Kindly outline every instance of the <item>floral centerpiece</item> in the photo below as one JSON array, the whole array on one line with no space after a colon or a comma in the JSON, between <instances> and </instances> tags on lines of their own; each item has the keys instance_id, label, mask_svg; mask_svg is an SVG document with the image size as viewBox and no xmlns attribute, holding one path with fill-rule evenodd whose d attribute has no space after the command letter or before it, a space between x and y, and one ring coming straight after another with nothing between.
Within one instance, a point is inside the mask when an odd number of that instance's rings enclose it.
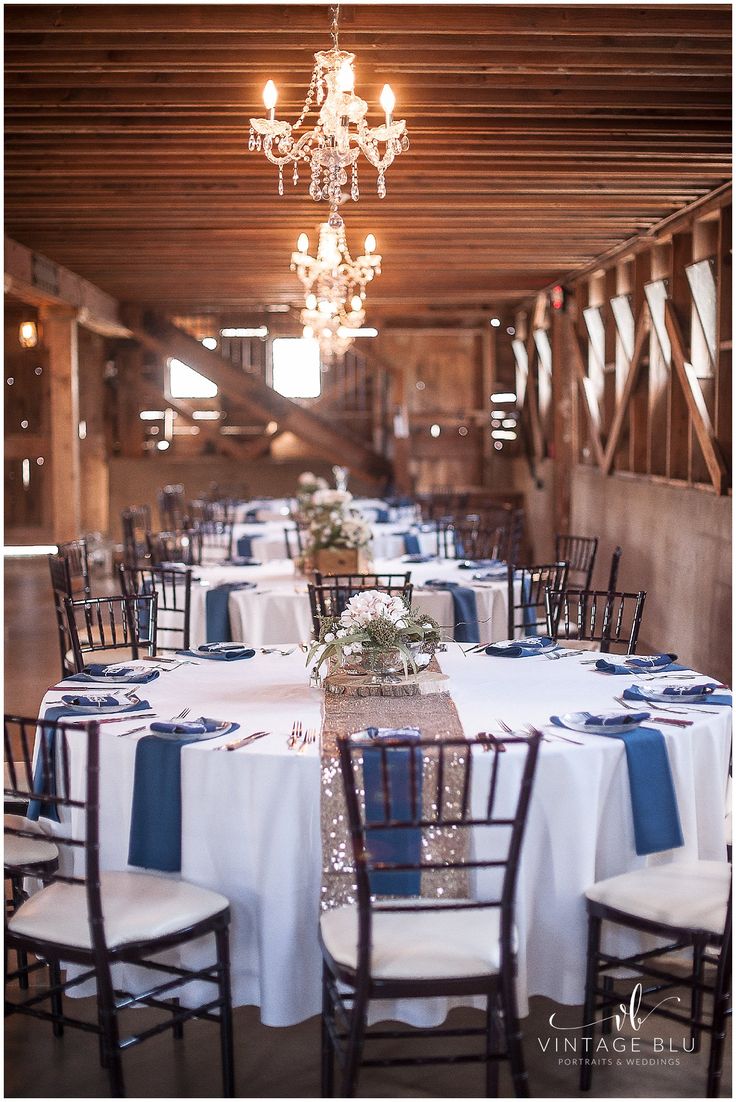
<instances>
[{"instance_id":1,"label":"floral centerpiece","mask_svg":"<svg viewBox=\"0 0 736 1102\"><path fill-rule=\"evenodd\" d=\"M315 494L328 488L328 482L323 478L315 475L310 471L305 471L299 476L297 483L295 520L304 523L311 517L312 501Z\"/></svg>"},{"instance_id":2,"label":"floral centerpiece","mask_svg":"<svg viewBox=\"0 0 736 1102\"><path fill-rule=\"evenodd\" d=\"M372 538L372 529L350 506L353 499L349 492L329 489L321 489L312 494L304 539L304 551L305 561L325 573L355 573L369 569L368 548Z\"/></svg>"},{"instance_id":3,"label":"floral centerpiece","mask_svg":"<svg viewBox=\"0 0 736 1102\"><path fill-rule=\"evenodd\" d=\"M339 617L322 617L319 636L312 645L307 658L307 664L315 661L315 673L327 662L342 667L344 672L359 674L388 674L417 672L420 667L417 659L420 654L432 655L440 639L439 625L432 617L413 608L402 598L375 589L353 595Z\"/></svg>"}]
</instances>

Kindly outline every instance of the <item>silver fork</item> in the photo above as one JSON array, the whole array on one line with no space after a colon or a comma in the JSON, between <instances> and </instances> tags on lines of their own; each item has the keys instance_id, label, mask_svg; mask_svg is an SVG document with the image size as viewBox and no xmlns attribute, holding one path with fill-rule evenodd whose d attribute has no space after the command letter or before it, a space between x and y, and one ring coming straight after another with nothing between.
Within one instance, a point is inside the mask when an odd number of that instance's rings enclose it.
<instances>
[{"instance_id":1,"label":"silver fork","mask_svg":"<svg viewBox=\"0 0 736 1102\"><path fill-rule=\"evenodd\" d=\"M287 740L287 745L289 749L293 749L300 740L302 736L302 720L296 720L293 722L291 734Z\"/></svg>"},{"instance_id":2,"label":"silver fork","mask_svg":"<svg viewBox=\"0 0 736 1102\"><path fill-rule=\"evenodd\" d=\"M178 715L171 717L169 722L173 722L185 718L189 715L190 708L184 708ZM131 730L120 733L117 737L124 737L138 732L144 728L139 727ZM139 718L135 716L131 718Z\"/></svg>"},{"instance_id":3,"label":"silver fork","mask_svg":"<svg viewBox=\"0 0 736 1102\"><path fill-rule=\"evenodd\" d=\"M496 721L503 730L507 733L513 736L515 733L513 729L504 721L497 717ZM547 736L543 736L543 741L552 741ZM523 738L525 732L519 732Z\"/></svg>"},{"instance_id":4,"label":"silver fork","mask_svg":"<svg viewBox=\"0 0 736 1102\"><path fill-rule=\"evenodd\" d=\"M656 705L656 711L670 712L679 715L686 715L694 709L685 707L676 707L666 706L657 701L651 701L652 705ZM707 714L721 714L715 710L709 709L704 709L697 705L697 711ZM633 707L622 697L614 698L627 707Z\"/></svg>"},{"instance_id":5,"label":"silver fork","mask_svg":"<svg viewBox=\"0 0 736 1102\"><path fill-rule=\"evenodd\" d=\"M559 734L556 731L551 733L551 738L556 738L569 743L577 745L586 745L579 740L575 739ZM527 724L522 725L524 730L533 735L538 733L538 729L527 723ZM543 740L550 741L548 737L543 735Z\"/></svg>"},{"instance_id":6,"label":"silver fork","mask_svg":"<svg viewBox=\"0 0 736 1102\"><path fill-rule=\"evenodd\" d=\"M317 733L316 729L312 728L307 730L299 747L299 753L302 753L305 749L307 745L311 745L316 741Z\"/></svg>"},{"instance_id":7,"label":"silver fork","mask_svg":"<svg viewBox=\"0 0 736 1102\"><path fill-rule=\"evenodd\" d=\"M186 718L190 712L190 708L183 708L179 714L172 717L169 722L173 722L182 719Z\"/></svg>"}]
</instances>

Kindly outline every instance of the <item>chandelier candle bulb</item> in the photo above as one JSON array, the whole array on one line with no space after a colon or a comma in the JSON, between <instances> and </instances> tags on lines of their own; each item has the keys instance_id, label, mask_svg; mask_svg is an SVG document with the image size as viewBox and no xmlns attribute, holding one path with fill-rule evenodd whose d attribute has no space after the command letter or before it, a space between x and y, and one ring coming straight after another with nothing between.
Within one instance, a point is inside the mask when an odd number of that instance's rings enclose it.
<instances>
[{"instance_id":1,"label":"chandelier candle bulb","mask_svg":"<svg viewBox=\"0 0 736 1102\"><path fill-rule=\"evenodd\" d=\"M306 233L303 233L299 235L297 243L297 249L300 254L305 255L308 253L309 245L309 239Z\"/></svg>"},{"instance_id":2,"label":"chandelier candle bulb","mask_svg":"<svg viewBox=\"0 0 736 1102\"><path fill-rule=\"evenodd\" d=\"M385 113L386 119L386 127L391 127L393 120L393 111L395 106L396 100L395 96L389 84L385 84L383 88L379 101Z\"/></svg>"},{"instance_id":3,"label":"chandelier candle bulb","mask_svg":"<svg viewBox=\"0 0 736 1102\"><path fill-rule=\"evenodd\" d=\"M264 88L263 95L263 99L266 109L270 111L269 121L274 123L275 115L275 108L278 98L278 94L277 89L273 80L269 79Z\"/></svg>"},{"instance_id":4,"label":"chandelier candle bulb","mask_svg":"<svg viewBox=\"0 0 736 1102\"><path fill-rule=\"evenodd\" d=\"M377 171L377 192L380 199L386 196L385 174L393 160L409 147L405 120L393 120L395 97L389 85L385 86L381 95L381 105L385 112L385 124L373 128L367 124L368 103L355 94L354 55L338 48L336 16L332 28L333 45L331 49L315 53L311 80L300 115L294 124L274 119L278 91L270 79L264 88L263 99L269 113L267 118L250 118L249 150L263 150L267 159L278 168L279 176L279 194L283 193L282 173L285 166L305 163L310 169L309 195L316 201L327 200L330 208L328 223L335 230L343 227L343 219L339 212L340 205L349 195L341 190L350 177L349 196L354 202L359 199L357 160L361 153ZM317 115L316 122L297 134L312 110Z\"/></svg>"}]
</instances>

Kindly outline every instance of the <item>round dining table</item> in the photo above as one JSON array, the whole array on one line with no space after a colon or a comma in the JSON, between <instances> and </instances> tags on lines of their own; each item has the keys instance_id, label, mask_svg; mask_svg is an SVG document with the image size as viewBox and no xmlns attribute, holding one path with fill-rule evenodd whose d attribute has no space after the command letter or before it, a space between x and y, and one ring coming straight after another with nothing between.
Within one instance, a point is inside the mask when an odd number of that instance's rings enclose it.
<instances>
[{"instance_id":1,"label":"round dining table","mask_svg":"<svg viewBox=\"0 0 736 1102\"><path fill-rule=\"evenodd\" d=\"M324 692L310 680L303 648L289 643L257 650L253 658L237 661L188 660L161 662L158 679L137 688L156 715L169 719L187 704L191 718L201 715L240 723L239 737L261 730L269 733L236 751L222 750L232 735L186 745L181 752L181 872L170 874L222 893L231 901L232 980L234 1005L255 1004L267 1026L289 1026L321 1012L321 957L318 943L321 867L320 740L289 745L294 721L319 732L323 718ZM584 890L596 881L655 862L678 862L699 858L726 862L725 801L731 734L731 706L686 710L687 727L660 725L670 760L684 845L646 857L637 856L624 743L616 739L550 727L551 714L618 707L614 698L629 684L647 684L642 678L605 675L594 668L595 653L565 653L561 659L541 654L514 660L471 651L468 645L448 643L436 654L465 736L530 723L544 730L520 861L516 911L520 1012L526 1015L530 996L542 995L564 1004L582 1003L586 937ZM108 870L127 870L137 741L148 733L133 713L123 721L101 726L101 866ZM371 1005L372 1020L391 1017L420 1025L440 1023L453 1003L445 998ZM70 733L72 769L78 783L84 770L81 735ZM207 962L208 946L195 945L180 951L192 967ZM476 749L478 777L495 757ZM610 946L620 951L635 934L621 930ZM381 698L375 698L375 724L382 727ZM58 702L58 692L48 692L42 708Z\"/></svg>"},{"instance_id":2,"label":"round dining table","mask_svg":"<svg viewBox=\"0 0 736 1102\"><path fill-rule=\"evenodd\" d=\"M250 566L206 565L195 568L191 604L191 643L195 646L214 639L208 638L207 595L215 588L226 585L235 587L242 583L252 583L248 588L233 588L227 597L230 639L256 646L267 646L281 643L285 640L308 642L312 635L312 620L307 588L307 578L297 574L292 561L281 559ZM482 571L462 568L456 559L437 559L423 563L410 563L401 558L383 559L375 558L372 571L380 574L411 575L414 606L438 620L444 639L453 639L455 632L455 618L452 594L447 590L433 588L426 583L433 580L449 582L473 589L477 611L479 641L487 643L508 637L508 602L506 573L502 568L491 580L477 580L473 575Z\"/></svg>"}]
</instances>

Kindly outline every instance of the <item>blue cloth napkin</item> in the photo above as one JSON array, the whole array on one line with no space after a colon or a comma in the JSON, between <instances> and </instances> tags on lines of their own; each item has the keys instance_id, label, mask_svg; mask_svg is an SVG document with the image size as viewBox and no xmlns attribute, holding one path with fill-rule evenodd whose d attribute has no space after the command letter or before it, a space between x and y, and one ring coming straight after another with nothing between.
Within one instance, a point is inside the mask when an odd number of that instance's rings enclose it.
<instances>
[{"instance_id":1,"label":"blue cloth napkin","mask_svg":"<svg viewBox=\"0 0 736 1102\"><path fill-rule=\"evenodd\" d=\"M245 523L250 523L261 524L266 522L258 519L257 515L258 509L262 507L260 506L257 508L251 509L246 512L245 517Z\"/></svg>"},{"instance_id":2,"label":"blue cloth napkin","mask_svg":"<svg viewBox=\"0 0 736 1102\"><path fill-rule=\"evenodd\" d=\"M475 591L468 587L462 587L459 583L442 579L432 579L423 583L428 587L450 591L453 603L454 619L454 641L476 643L480 642L476 596Z\"/></svg>"},{"instance_id":3,"label":"blue cloth napkin","mask_svg":"<svg viewBox=\"0 0 736 1102\"><path fill-rule=\"evenodd\" d=\"M472 576L473 580L480 581L498 581L506 578L507 572L505 567L501 567L499 568L492 568L488 570L476 572Z\"/></svg>"},{"instance_id":4,"label":"blue cloth napkin","mask_svg":"<svg viewBox=\"0 0 736 1102\"><path fill-rule=\"evenodd\" d=\"M680 847L684 844L676 796L665 739L661 732L653 728L636 727L628 731L618 733L610 732L601 737L617 738L624 743L629 779L636 851L637 855L644 855ZM550 721L557 726L564 727L559 717L553 716Z\"/></svg>"},{"instance_id":5,"label":"blue cloth napkin","mask_svg":"<svg viewBox=\"0 0 736 1102\"><path fill-rule=\"evenodd\" d=\"M538 655L544 650L553 649L554 640L546 636L526 636L513 642L511 646L501 647L494 643L485 648L485 653L491 656L499 657L514 658Z\"/></svg>"},{"instance_id":6,"label":"blue cloth napkin","mask_svg":"<svg viewBox=\"0 0 736 1102\"><path fill-rule=\"evenodd\" d=\"M46 779L46 787L48 795L55 795L57 791L56 770L56 730L44 726L44 720L54 723L67 718L78 721L93 718L92 714L86 714L65 704L60 704L47 709L38 725L49 757L49 767ZM57 822L60 821L56 804L34 799L30 799L26 814L27 818L36 821L42 816ZM33 779L33 790L39 792L44 790L44 778L42 748L39 748ZM150 705L147 700L120 708L116 715L149 710Z\"/></svg>"},{"instance_id":7,"label":"blue cloth napkin","mask_svg":"<svg viewBox=\"0 0 736 1102\"><path fill-rule=\"evenodd\" d=\"M229 565L236 566L255 566L262 565L262 561L252 557L246 557L237 555L230 560Z\"/></svg>"},{"instance_id":8,"label":"blue cloth napkin","mask_svg":"<svg viewBox=\"0 0 736 1102\"><path fill-rule=\"evenodd\" d=\"M198 741L205 735L216 730L219 722L203 718L197 721L157 722L155 726L159 733L142 737L137 743L129 841L128 863L135 866L173 872L181 870L181 751L185 745ZM238 729L239 724L231 724L230 731Z\"/></svg>"},{"instance_id":9,"label":"blue cloth napkin","mask_svg":"<svg viewBox=\"0 0 736 1102\"><path fill-rule=\"evenodd\" d=\"M421 553L419 538L416 533L408 532L398 533L396 534L403 536L404 549L404 553L411 556L420 555Z\"/></svg>"},{"instance_id":10,"label":"blue cloth napkin","mask_svg":"<svg viewBox=\"0 0 736 1102\"><path fill-rule=\"evenodd\" d=\"M418 553L419 554L406 554L402 556L402 562L413 563L425 563L435 561L436 557L435 555Z\"/></svg>"},{"instance_id":11,"label":"blue cloth napkin","mask_svg":"<svg viewBox=\"0 0 736 1102\"><path fill-rule=\"evenodd\" d=\"M241 535L237 541L237 554L239 557L250 558L253 556L252 543L252 535Z\"/></svg>"},{"instance_id":12,"label":"blue cloth napkin","mask_svg":"<svg viewBox=\"0 0 736 1102\"><path fill-rule=\"evenodd\" d=\"M232 640L228 606L228 601L230 593L237 590L257 587L255 582L245 581L247 582L229 583L219 585L207 591L206 596L206 626L208 642L227 642Z\"/></svg>"},{"instance_id":13,"label":"blue cloth napkin","mask_svg":"<svg viewBox=\"0 0 736 1102\"><path fill-rule=\"evenodd\" d=\"M696 688L703 689L712 686L711 682L703 682L703 684L683 686L683 691L678 692L674 686L659 691L672 698L672 702L684 704L695 707L700 703L709 705L732 706L732 696L723 694L711 693L706 696L700 701L689 699L685 692L692 693ZM655 710L657 701L650 701L638 685L632 685L624 690L623 697L629 700L650 703Z\"/></svg>"},{"instance_id":14,"label":"blue cloth napkin","mask_svg":"<svg viewBox=\"0 0 736 1102\"><path fill-rule=\"evenodd\" d=\"M92 683L101 684L113 682L117 684L147 684L160 676L160 671L156 669L147 669L95 663L85 666L84 671L70 676L64 679L63 683Z\"/></svg>"},{"instance_id":15,"label":"blue cloth napkin","mask_svg":"<svg viewBox=\"0 0 736 1102\"><path fill-rule=\"evenodd\" d=\"M198 658L221 661L232 661L252 658L256 653L253 648L248 648L243 644L235 645L230 643L228 647L222 647L217 643L202 644L197 650L181 650L176 653Z\"/></svg>"},{"instance_id":16,"label":"blue cloth napkin","mask_svg":"<svg viewBox=\"0 0 736 1102\"><path fill-rule=\"evenodd\" d=\"M639 672L664 670L675 671L686 669L686 667L674 663L678 655L673 654L661 654L656 656L637 658L631 657L622 662L616 662L605 659L599 659L595 664L595 669L610 674L631 676Z\"/></svg>"},{"instance_id":17,"label":"blue cloth napkin","mask_svg":"<svg viewBox=\"0 0 736 1102\"><path fill-rule=\"evenodd\" d=\"M385 524L389 522L389 510L386 508L375 508L375 518L374 523Z\"/></svg>"},{"instance_id":18,"label":"blue cloth napkin","mask_svg":"<svg viewBox=\"0 0 736 1102\"><path fill-rule=\"evenodd\" d=\"M390 798L389 816L396 821L422 817L422 776L421 749L388 748L386 755L389 776ZM421 828L366 829L367 844L374 860L389 863L419 863L421 856ZM385 820L386 812L383 799L382 754L378 749L367 746L363 754L363 766L366 820ZM387 871L370 873L370 884L372 893L384 895L409 896L419 895L421 890L421 875L420 871ZM366 730L367 739L374 742L397 738L418 740L422 737L418 728L381 729L372 727ZM419 759L414 769L416 781L416 803L413 809L411 804L410 753Z\"/></svg>"}]
</instances>

